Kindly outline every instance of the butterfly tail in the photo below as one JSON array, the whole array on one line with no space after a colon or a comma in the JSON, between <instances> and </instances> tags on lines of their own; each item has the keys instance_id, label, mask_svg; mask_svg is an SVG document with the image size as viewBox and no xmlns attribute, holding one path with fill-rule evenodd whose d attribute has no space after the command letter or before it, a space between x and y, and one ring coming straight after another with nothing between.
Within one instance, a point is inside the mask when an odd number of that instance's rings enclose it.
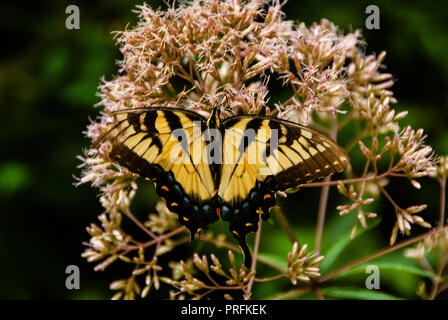
<instances>
[{"instance_id":1,"label":"butterfly tail","mask_svg":"<svg viewBox=\"0 0 448 320\"><path fill-rule=\"evenodd\" d=\"M247 245L246 240L246 235L242 235L237 237L236 238L243 252L244 256L244 265L249 269L251 266L252 262L252 258L251 253Z\"/></svg>"}]
</instances>

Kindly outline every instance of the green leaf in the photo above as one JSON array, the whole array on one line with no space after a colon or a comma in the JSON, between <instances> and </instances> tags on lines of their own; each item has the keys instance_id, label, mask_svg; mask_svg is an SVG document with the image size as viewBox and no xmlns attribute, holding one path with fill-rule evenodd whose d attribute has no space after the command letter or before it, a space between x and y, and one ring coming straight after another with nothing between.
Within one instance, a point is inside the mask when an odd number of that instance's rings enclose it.
<instances>
[{"instance_id":1,"label":"green leaf","mask_svg":"<svg viewBox=\"0 0 448 320\"><path fill-rule=\"evenodd\" d=\"M353 268L337 276L336 278L343 277L350 275L355 274L365 273L366 267L369 265L374 265L378 267L380 271L390 270L391 271L404 272L434 279L438 279L438 277L435 273L427 271L417 267L409 265L399 263L387 262L382 263L367 263Z\"/></svg>"},{"instance_id":2,"label":"green leaf","mask_svg":"<svg viewBox=\"0 0 448 320\"><path fill-rule=\"evenodd\" d=\"M287 262L285 257L282 257L274 254L268 253L261 253L261 251L258 255L258 257L263 259L280 268L284 270L288 269L287 268Z\"/></svg>"},{"instance_id":3,"label":"green leaf","mask_svg":"<svg viewBox=\"0 0 448 320\"><path fill-rule=\"evenodd\" d=\"M262 299L267 300L295 300L301 298L299 299L308 300L316 300L318 299L314 296L313 292L312 290L296 289L292 289L284 292L278 292L271 295L269 295L265 298ZM310 296L310 292L313 295Z\"/></svg>"},{"instance_id":4,"label":"green leaf","mask_svg":"<svg viewBox=\"0 0 448 320\"><path fill-rule=\"evenodd\" d=\"M369 230L375 227L379 224L381 219L377 218L370 223L367 228L359 228L355 235L353 239L350 238L350 232L344 235L337 241L324 253L323 252L324 258L320 264L320 270L323 275L328 269L336 260L343 251L349 244L350 242L364 233Z\"/></svg>"},{"instance_id":5,"label":"green leaf","mask_svg":"<svg viewBox=\"0 0 448 320\"><path fill-rule=\"evenodd\" d=\"M350 287L343 287L336 286L323 288L321 290L324 295L330 296L336 298L346 299L369 300L400 300L402 299L381 291L375 290L371 290L362 288Z\"/></svg>"}]
</instances>

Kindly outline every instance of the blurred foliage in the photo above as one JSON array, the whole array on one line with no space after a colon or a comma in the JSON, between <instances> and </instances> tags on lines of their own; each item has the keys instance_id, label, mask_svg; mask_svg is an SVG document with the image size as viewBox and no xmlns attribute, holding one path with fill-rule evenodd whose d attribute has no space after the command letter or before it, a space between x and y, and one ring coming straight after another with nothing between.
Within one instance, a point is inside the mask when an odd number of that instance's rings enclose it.
<instances>
[{"instance_id":1,"label":"blurred foliage","mask_svg":"<svg viewBox=\"0 0 448 320\"><path fill-rule=\"evenodd\" d=\"M81 258L82 241L87 239L85 228L102 210L97 200L95 189L85 186L75 188L72 174L79 174L77 156L89 143L82 133L90 117L95 117L99 111L92 108L99 100L96 95L100 76L110 77L118 71L114 60L121 58L111 32L136 23L136 16L132 11L138 1L101 0L94 3L86 1L68 2L39 1L35 3L3 2L0 6L0 20L3 25L0 71L1 139L3 152L0 161L0 199L2 206L0 217L0 298L107 299L112 295L107 286L122 270L114 266L104 273L94 273L91 265ZM440 154L448 154L448 132L446 128L448 117L448 70L446 24L448 4L424 2L418 4L405 1L322 1L290 1L285 8L288 18L310 23L325 17L345 30L362 29L369 52L388 51L385 63L389 71L396 76L395 95L398 100L398 110L409 110L408 122L416 127L423 127L428 135L427 141ZM303 190L282 201L284 210L301 242L313 245L319 190ZM334 268L386 246L393 223L392 215L383 214L381 223L372 233L369 229L341 250L335 259ZM389 267L382 275L382 289L395 297L416 298L415 289L422 276L408 268L408 272L389 266L405 259L408 266L413 264L400 251L384 258ZM397 182L390 185L390 193L405 206L407 202L429 203L424 217L433 224L436 220L438 208L438 189L435 182L423 180L423 192L415 192ZM338 217L335 208L337 204L331 194L323 243L325 255L330 245L349 235L354 216ZM284 257L290 248L290 242L273 218L263 226L270 240L261 242L261 252L275 252ZM81 290L68 291L65 287L65 268L72 263L81 268ZM381 15L381 30L365 30L365 7L370 4L379 5ZM65 25L65 7L70 4L78 5L81 12L81 30L66 30ZM155 204L153 187L148 187L148 196L138 196L135 204L148 213ZM281 281L257 285L255 298L267 297L272 290L281 288ZM325 289L324 294L337 298L351 298L354 292L336 285ZM339 278L339 283L356 286L366 277L361 271L357 277ZM391 207L384 202L377 212L391 212ZM224 224L216 223L211 230L226 230ZM195 240L192 244L194 250L203 245L208 250L207 246ZM158 1L148 1L153 6L165 6ZM366 296L374 294L370 291L359 293ZM294 214L300 205L301 215ZM174 250L171 255L183 255ZM315 298L310 294L304 297Z\"/></svg>"}]
</instances>

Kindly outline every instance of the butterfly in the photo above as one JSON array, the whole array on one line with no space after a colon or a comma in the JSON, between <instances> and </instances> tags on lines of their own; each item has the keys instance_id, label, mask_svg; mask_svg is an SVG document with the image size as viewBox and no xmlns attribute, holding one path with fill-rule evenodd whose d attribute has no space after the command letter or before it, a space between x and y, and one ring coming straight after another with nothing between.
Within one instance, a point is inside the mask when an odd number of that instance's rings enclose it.
<instances>
[{"instance_id":1,"label":"butterfly","mask_svg":"<svg viewBox=\"0 0 448 320\"><path fill-rule=\"evenodd\" d=\"M94 142L94 148L98 148L107 141L111 144L110 159L141 177L155 181L157 195L165 199L169 210L178 214L180 222L190 230L192 237L219 219L229 222L230 230L242 249L246 266L251 266L251 254L246 242L246 234L257 231L259 219L268 220L270 208L276 205L276 192L294 190L301 185L345 170L349 164L349 159L345 151L329 137L316 131L289 121L276 118L251 115L231 116L221 120L219 108L213 108L208 118L186 109L161 107L123 109L112 114L114 119L105 132Z\"/></svg>"}]
</instances>

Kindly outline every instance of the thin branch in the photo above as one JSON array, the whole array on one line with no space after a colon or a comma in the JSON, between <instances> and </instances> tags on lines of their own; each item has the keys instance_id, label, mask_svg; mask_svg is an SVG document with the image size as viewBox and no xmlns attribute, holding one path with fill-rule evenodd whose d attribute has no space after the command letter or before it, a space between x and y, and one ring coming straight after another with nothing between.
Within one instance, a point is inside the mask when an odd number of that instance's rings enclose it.
<instances>
[{"instance_id":1,"label":"thin branch","mask_svg":"<svg viewBox=\"0 0 448 320\"><path fill-rule=\"evenodd\" d=\"M349 270L353 268L375 259L379 257L417 242L422 240L437 233L448 229L448 226L443 228L437 228L423 234L404 241L391 247L377 251L377 252L361 259L351 263L331 273L319 279L318 282L320 284L324 283Z\"/></svg>"},{"instance_id":2,"label":"thin branch","mask_svg":"<svg viewBox=\"0 0 448 320\"><path fill-rule=\"evenodd\" d=\"M430 273L435 273L434 269L432 267L428 261L425 256L422 258L418 260L420 261L418 261L421 267L425 270ZM432 293L429 295L432 296L434 292L435 295L436 294L439 280L440 279L434 278L432 280L431 278L432 286Z\"/></svg>"},{"instance_id":3,"label":"thin branch","mask_svg":"<svg viewBox=\"0 0 448 320\"><path fill-rule=\"evenodd\" d=\"M439 180L440 186L440 226L443 227L445 222L445 213L446 193L446 187L447 179L444 177Z\"/></svg>"},{"instance_id":4,"label":"thin branch","mask_svg":"<svg viewBox=\"0 0 448 320\"><path fill-rule=\"evenodd\" d=\"M288 237L291 243L298 242L290 223L288 221L282 210L279 206L275 206L273 209L275 213L277 219L283 229Z\"/></svg>"},{"instance_id":5,"label":"thin branch","mask_svg":"<svg viewBox=\"0 0 448 320\"><path fill-rule=\"evenodd\" d=\"M129 209L130 208L126 208L125 212L124 210L125 215L131 219L137 226L152 238L154 239L158 237L151 231L147 228L133 215Z\"/></svg>"},{"instance_id":6,"label":"thin branch","mask_svg":"<svg viewBox=\"0 0 448 320\"><path fill-rule=\"evenodd\" d=\"M377 185L381 191L393 206L396 210L400 211L404 211L393 199L385 189L384 187L379 184L377 184Z\"/></svg>"},{"instance_id":7,"label":"thin branch","mask_svg":"<svg viewBox=\"0 0 448 320\"><path fill-rule=\"evenodd\" d=\"M262 278L255 278L255 281L258 282L266 282L276 280L287 276L288 274L286 272L274 276Z\"/></svg>"},{"instance_id":8,"label":"thin branch","mask_svg":"<svg viewBox=\"0 0 448 320\"><path fill-rule=\"evenodd\" d=\"M310 291L312 289L309 287L305 287L307 288L302 288L295 290L290 291L284 294L281 294L272 298L272 300L283 300L295 298L300 296Z\"/></svg>"},{"instance_id":9,"label":"thin branch","mask_svg":"<svg viewBox=\"0 0 448 320\"><path fill-rule=\"evenodd\" d=\"M217 290L241 290L241 287L239 286L222 286L220 285L216 287L212 286L204 285L203 288Z\"/></svg>"},{"instance_id":10,"label":"thin branch","mask_svg":"<svg viewBox=\"0 0 448 320\"><path fill-rule=\"evenodd\" d=\"M319 300L325 300L325 298L319 287L315 287L313 290Z\"/></svg>"},{"instance_id":11,"label":"thin branch","mask_svg":"<svg viewBox=\"0 0 448 320\"><path fill-rule=\"evenodd\" d=\"M252 278L250 279L248 284L246 290L244 298L245 300L249 300L252 294L252 287L255 281L255 276L258 253L261 235L262 223L261 217L260 215L258 225L258 229L256 233L254 247L253 254L253 258L251 267L250 272L254 274Z\"/></svg>"},{"instance_id":12,"label":"thin branch","mask_svg":"<svg viewBox=\"0 0 448 320\"><path fill-rule=\"evenodd\" d=\"M348 179L338 180L334 180L326 182L313 182L300 185L300 189L301 188L320 187L328 185L329 186L334 186L339 184L340 183L348 184L349 183L356 183L361 182L376 181L384 178L392 174L393 173L389 170L379 175L375 176L375 175L363 177Z\"/></svg>"},{"instance_id":13,"label":"thin branch","mask_svg":"<svg viewBox=\"0 0 448 320\"><path fill-rule=\"evenodd\" d=\"M433 280L433 286L430 294L428 299L430 300L434 300L439 292L440 279L442 276L443 271L446 265L447 261L442 261L439 266L437 274L438 278Z\"/></svg>"},{"instance_id":14,"label":"thin branch","mask_svg":"<svg viewBox=\"0 0 448 320\"><path fill-rule=\"evenodd\" d=\"M345 147L346 152L350 152L358 143L360 141L365 138L369 136L369 130L363 130L365 131L360 131L355 137L355 138L350 141Z\"/></svg>"},{"instance_id":15,"label":"thin branch","mask_svg":"<svg viewBox=\"0 0 448 320\"><path fill-rule=\"evenodd\" d=\"M231 250L236 253L242 254L240 247L237 246L227 242L224 242L218 241L212 238L205 238L202 240L212 243L218 247L223 247ZM285 272L285 270L270 262L270 261L258 256L256 259L257 261L266 265L281 272Z\"/></svg>"},{"instance_id":16,"label":"thin branch","mask_svg":"<svg viewBox=\"0 0 448 320\"><path fill-rule=\"evenodd\" d=\"M315 251L319 254L320 253L322 238L325 219L325 215L328 201L329 189L329 185L326 185L322 187L320 199L319 201L318 218L316 226ZM326 177L324 181L330 181L330 177Z\"/></svg>"},{"instance_id":17,"label":"thin branch","mask_svg":"<svg viewBox=\"0 0 448 320\"><path fill-rule=\"evenodd\" d=\"M209 290L199 295L195 296L195 298L199 299L199 300L206 296L207 295L215 291L215 289L209 289Z\"/></svg>"},{"instance_id":18,"label":"thin branch","mask_svg":"<svg viewBox=\"0 0 448 320\"><path fill-rule=\"evenodd\" d=\"M439 288L437 294L439 294L444 291L448 289L448 278Z\"/></svg>"},{"instance_id":19,"label":"thin branch","mask_svg":"<svg viewBox=\"0 0 448 320\"><path fill-rule=\"evenodd\" d=\"M429 263L427 259L426 258L426 257L421 258L423 259L419 259L419 263L421 267L425 270L430 273L435 273L432 267Z\"/></svg>"},{"instance_id":20,"label":"thin branch","mask_svg":"<svg viewBox=\"0 0 448 320\"><path fill-rule=\"evenodd\" d=\"M142 243L138 245L128 246L124 247L125 252L119 255L123 255L126 254L131 251L134 250L140 249L141 247L145 248L160 242L177 234L189 230L184 226L180 226L172 231L159 236L156 236L156 238L152 240L145 243Z\"/></svg>"},{"instance_id":21,"label":"thin branch","mask_svg":"<svg viewBox=\"0 0 448 320\"><path fill-rule=\"evenodd\" d=\"M324 225L326 212L327 208L329 194L329 190L330 186L327 184L322 187L319 203L318 213L318 217L316 227L315 249L318 255L320 252ZM336 118L332 120L332 125L330 129L330 137L334 140L336 140L337 134L337 123ZM325 178L324 182L329 182L331 178L330 176Z\"/></svg>"}]
</instances>

